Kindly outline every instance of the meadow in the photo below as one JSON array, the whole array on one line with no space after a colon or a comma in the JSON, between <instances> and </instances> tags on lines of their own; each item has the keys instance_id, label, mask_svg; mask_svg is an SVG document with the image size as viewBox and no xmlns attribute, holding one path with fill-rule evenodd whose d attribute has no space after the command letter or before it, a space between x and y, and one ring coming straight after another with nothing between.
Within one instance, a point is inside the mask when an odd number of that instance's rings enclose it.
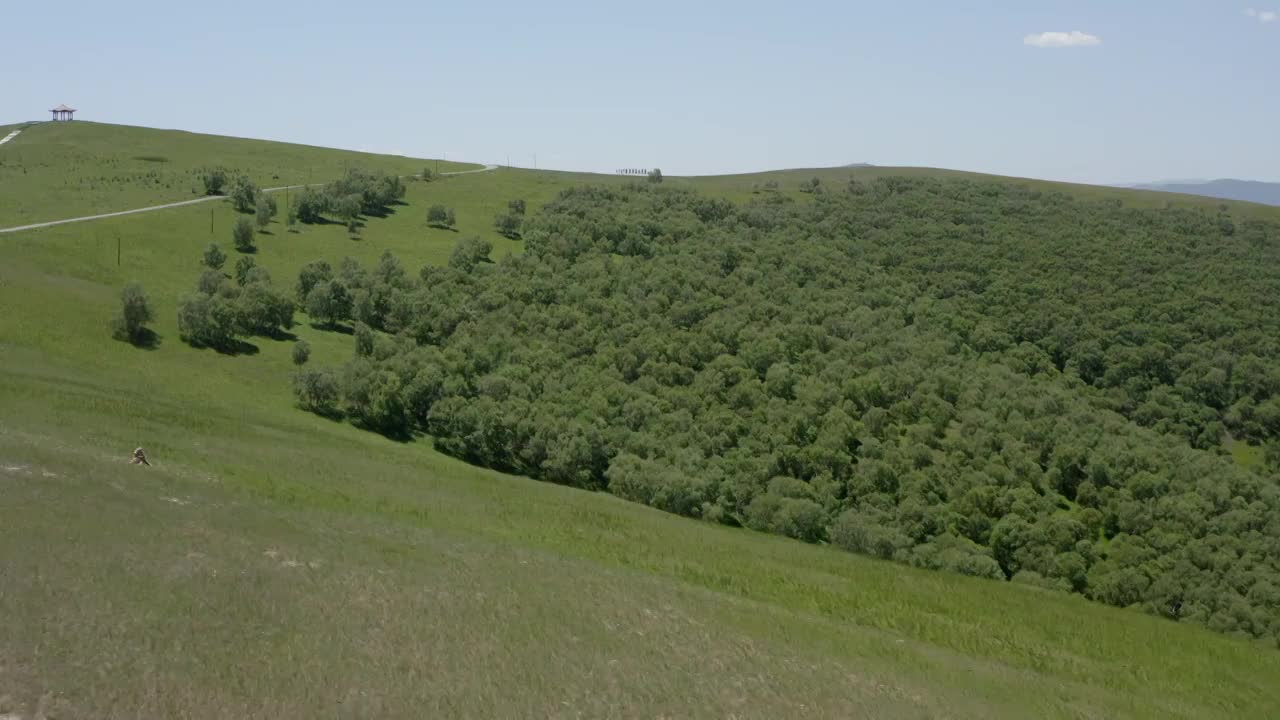
<instances>
[{"instance_id":1,"label":"meadow","mask_svg":"<svg viewBox=\"0 0 1280 720\"><path fill-rule=\"evenodd\" d=\"M194 349L178 339L175 304L198 278L200 253L212 239L229 249L233 210L223 202L0 236L0 715L114 718L521 717L1266 718L1280 705L1280 655L1271 647L1039 589L919 570L787 539L681 518L614 498L476 468L434 451L429 440L398 442L296 409L289 387L291 341L254 338L244 355ZM433 182L410 182L405 201L386 218L370 218L355 238L337 223L288 230L279 218L259 237L255 260L288 288L304 262L352 257L369 266L390 249L411 269L446 262L458 238L477 235L493 242L495 259L523 248L493 231L492 216L518 197L535 209L584 175L503 169ZM0 226L57 217L192 196L179 171L159 186L130 181L83 191L59 184L61 161L80 163L84 177L111 178L116 167L85 149L16 158L0 146ZM425 163L267 144L266 153L214 155L221 164L245 167L262 184L300 182L314 160L316 181L333 179L349 163L416 173ZM140 282L156 308L158 344L142 349L110 338L120 288ZM352 355L352 337L311 326L303 315L291 332L313 346L312 364L338 365ZM811 174L801 172L752 178L682 180L740 199L770 176L789 186ZM437 202L457 209L456 231L426 227L426 208ZM194 168L212 158L178 139L165 156ZM148 153L107 139L120 164L148 163L117 157ZM154 466L128 466L128 453L145 446ZM19 195L9 192L24 167L32 177Z\"/></svg>"},{"instance_id":2,"label":"meadow","mask_svg":"<svg viewBox=\"0 0 1280 720\"><path fill-rule=\"evenodd\" d=\"M479 165L400 157L175 131L75 121L33 124L0 149L0 227L9 227L198 198L206 194L200 177L205 168L223 167L232 179L244 173L262 188L325 182L340 175L348 166L404 175L421 173L427 167L441 172L476 169Z\"/></svg>"}]
</instances>

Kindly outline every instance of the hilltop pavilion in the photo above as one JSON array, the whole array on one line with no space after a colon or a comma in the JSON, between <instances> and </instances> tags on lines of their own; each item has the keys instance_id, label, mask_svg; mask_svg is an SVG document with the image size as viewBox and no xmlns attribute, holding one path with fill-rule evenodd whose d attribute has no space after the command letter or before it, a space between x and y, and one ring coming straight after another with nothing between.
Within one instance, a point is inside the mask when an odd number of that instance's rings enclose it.
<instances>
[{"instance_id":1,"label":"hilltop pavilion","mask_svg":"<svg viewBox=\"0 0 1280 720\"><path fill-rule=\"evenodd\" d=\"M51 109L52 121L71 121L76 110L63 104Z\"/></svg>"}]
</instances>

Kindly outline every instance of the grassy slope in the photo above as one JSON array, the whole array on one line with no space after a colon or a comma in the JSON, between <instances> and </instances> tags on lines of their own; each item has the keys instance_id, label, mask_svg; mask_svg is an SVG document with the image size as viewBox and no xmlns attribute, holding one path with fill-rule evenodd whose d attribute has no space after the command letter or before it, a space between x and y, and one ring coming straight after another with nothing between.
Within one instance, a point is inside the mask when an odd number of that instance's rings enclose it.
<instances>
[{"instance_id":1,"label":"grassy slope","mask_svg":"<svg viewBox=\"0 0 1280 720\"><path fill-rule=\"evenodd\" d=\"M0 149L0 228L63 218L95 214L195 198L205 194L198 171L210 164L222 165L232 177L244 173L263 187L326 181L338 176L348 164L402 174L419 173L429 161L272 142L77 121L68 123L38 123L27 128ZM480 166L459 163L439 163L441 171L472 169Z\"/></svg>"},{"instance_id":2,"label":"grassy slope","mask_svg":"<svg viewBox=\"0 0 1280 720\"><path fill-rule=\"evenodd\" d=\"M437 454L425 442L399 444L294 410L287 384L289 343L255 339L257 354L229 357L189 348L176 338L175 299L195 283L199 251L209 240L209 207L195 207L0 236L0 441L0 713L44 709L69 717L701 716L774 717L1266 717L1280 702L1280 655L1263 647L1056 594L905 568L777 538L696 523L611 499L476 469ZM368 262L389 247L410 263L441 262L461 234L493 235L488 222L511 196L542 202L572 176L501 170L410 187L408 203L389 218L371 221L358 241L336 225L262 237L258 261L286 284L305 260L352 255ZM143 281L158 310L159 348L143 351L110 340L106 329L120 285ZM295 332L313 343L313 364L335 364L350 355L350 338L301 325ZM459 233L424 228L425 207L435 201L458 207ZM122 462L137 443L149 448L157 466L142 470ZM226 247L232 212L214 206L215 235ZM122 238L124 264L115 264L115 237ZM519 247L503 239L496 254Z\"/></svg>"}]
</instances>

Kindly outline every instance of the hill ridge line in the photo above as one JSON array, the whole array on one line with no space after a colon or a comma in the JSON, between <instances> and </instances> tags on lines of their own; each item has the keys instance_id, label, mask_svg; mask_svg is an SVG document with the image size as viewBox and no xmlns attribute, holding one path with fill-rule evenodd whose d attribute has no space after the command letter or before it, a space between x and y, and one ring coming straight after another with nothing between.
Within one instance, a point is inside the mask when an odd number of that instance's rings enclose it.
<instances>
[{"instance_id":1,"label":"hill ridge line","mask_svg":"<svg viewBox=\"0 0 1280 720\"><path fill-rule=\"evenodd\" d=\"M198 204L215 200L226 199L225 195L211 195L194 199L120 211L50 221L6 228L0 228L0 234L16 232L73 223L90 221ZM453 176L495 171L499 166L494 164L487 164L479 169L438 173L443 176ZM326 183L304 184L264 188L262 192L275 192L292 189L321 186ZM415 175L402 177L419 177Z\"/></svg>"}]
</instances>

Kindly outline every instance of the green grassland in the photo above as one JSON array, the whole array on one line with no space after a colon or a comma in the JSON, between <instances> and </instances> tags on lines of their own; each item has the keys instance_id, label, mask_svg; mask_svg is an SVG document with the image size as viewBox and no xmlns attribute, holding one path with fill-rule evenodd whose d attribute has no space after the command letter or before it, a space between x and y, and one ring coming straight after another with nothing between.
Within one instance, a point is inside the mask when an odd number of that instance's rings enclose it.
<instances>
[{"instance_id":1,"label":"green grassland","mask_svg":"<svg viewBox=\"0 0 1280 720\"><path fill-rule=\"evenodd\" d=\"M526 717L1265 718L1280 707L1280 654L1262 645L1026 587L921 571L783 539L686 520L612 498L475 468L435 452L426 441L399 443L297 410L288 387L291 342L254 338L251 352L235 356L191 348L177 339L176 300L195 285L200 252L212 237L230 251L231 208L215 203L0 236L0 635L0 715L113 718ZM307 226L294 234L277 221L258 240L257 261L287 288L305 261L352 256L368 264L389 248L412 268L445 261L458 238L476 234L495 242L494 258L521 247L491 230L492 217L516 197L535 207L585 175L503 169L410 186L404 204L352 237L339 225ZM158 346L143 350L111 339L108 326L126 282L141 282L157 311ZM351 337L314 328L303 319L293 332L313 345L312 363L335 365L352 354ZM228 166L264 160L257 181L306 169L293 148L264 146L262 155L217 158ZM84 208L110 210L162 196L154 187L87 195ZM31 188L27 203L3 205L0 218L41 219L60 215ZM317 183L369 158L311 149L327 158L315 169ZM425 211L434 202L457 208L457 231L426 228ZM173 138L166 153L193 168L212 160L203 154ZM732 196L750 195L751 180L689 180ZM155 466L127 466L128 453L141 443ZM56 187L58 156L49 156L42 177ZM148 130L117 129L144 147Z\"/></svg>"},{"instance_id":2,"label":"green grassland","mask_svg":"<svg viewBox=\"0 0 1280 720\"><path fill-rule=\"evenodd\" d=\"M205 195L199 172L204 168L216 165L225 168L231 178L244 173L262 188L327 181L341 174L349 166L405 175L420 173L429 161L256 140L77 121L66 123L36 123L0 148L0 228L129 209L154 204L192 199ZM440 162L440 171L477 169L479 165Z\"/></svg>"}]
</instances>

